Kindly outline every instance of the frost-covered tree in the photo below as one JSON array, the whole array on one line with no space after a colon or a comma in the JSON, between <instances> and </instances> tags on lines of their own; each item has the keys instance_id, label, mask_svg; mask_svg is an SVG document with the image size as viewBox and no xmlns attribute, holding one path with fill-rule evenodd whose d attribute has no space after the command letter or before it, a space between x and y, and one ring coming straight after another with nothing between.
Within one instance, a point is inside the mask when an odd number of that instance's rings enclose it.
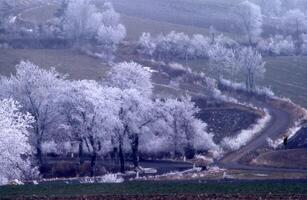
<instances>
[{"instance_id":1,"label":"frost-covered tree","mask_svg":"<svg viewBox=\"0 0 307 200\"><path fill-rule=\"evenodd\" d=\"M36 168L32 166L31 161L31 157L33 153L33 149L29 142L30 132L29 132L32 127L31 125L34 121L34 118L30 114L26 113L22 113L20 110L21 106L15 101L11 99L5 99L0 101L0 185L8 184L12 180L16 179L21 181L27 179L29 174L35 171Z\"/></svg>"},{"instance_id":2,"label":"frost-covered tree","mask_svg":"<svg viewBox=\"0 0 307 200\"><path fill-rule=\"evenodd\" d=\"M83 45L86 43L91 43L97 45L103 49L107 51L107 56L116 49L116 45L117 45L125 38L126 34L126 30L124 26L120 22L120 15L115 11L110 3L104 3L103 6L98 8L93 0L69 0L64 13L63 20L63 28L64 34L67 38L72 40L79 45Z\"/></svg>"},{"instance_id":3,"label":"frost-covered tree","mask_svg":"<svg viewBox=\"0 0 307 200\"><path fill-rule=\"evenodd\" d=\"M157 44L156 43L152 37L150 33L147 33L143 32L139 39L138 44L138 52L144 55L152 57L154 54L155 53Z\"/></svg>"},{"instance_id":4,"label":"frost-covered tree","mask_svg":"<svg viewBox=\"0 0 307 200\"><path fill-rule=\"evenodd\" d=\"M263 54L270 55L274 55L278 56L281 55L286 56L290 56L295 54L295 46L294 41L293 41L291 36L285 37L281 35L274 35L276 36L265 39L260 40L257 45L257 49Z\"/></svg>"},{"instance_id":5,"label":"frost-covered tree","mask_svg":"<svg viewBox=\"0 0 307 200\"><path fill-rule=\"evenodd\" d=\"M306 33L307 29L307 18L305 14L301 11L297 9L293 9L295 10L290 10L284 15L282 19L284 31L289 34L291 34L295 42L295 45L297 53L300 53L302 47L301 34Z\"/></svg>"},{"instance_id":6,"label":"frost-covered tree","mask_svg":"<svg viewBox=\"0 0 307 200\"><path fill-rule=\"evenodd\" d=\"M150 33L143 33L138 42L138 52L143 55L160 60L171 62L175 59L184 59L186 62L190 59L204 58L208 58L209 51L214 45L218 44L225 47L232 47L236 45L236 42L222 35L216 35L214 32L214 40L212 37L210 38L200 34L195 34L190 37L183 33L178 33L173 31L165 35L161 34L156 37L152 37Z\"/></svg>"},{"instance_id":7,"label":"frost-covered tree","mask_svg":"<svg viewBox=\"0 0 307 200\"><path fill-rule=\"evenodd\" d=\"M75 42L80 42L84 40L92 39L96 36L99 26L101 23L101 14L91 0L70 0L64 13L63 27L66 37L70 39L77 41Z\"/></svg>"},{"instance_id":8,"label":"frost-covered tree","mask_svg":"<svg viewBox=\"0 0 307 200\"><path fill-rule=\"evenodd\" d=\"M16 66L16 75L12 75L8 78L2 76L1 80L0 95L5 98L13 98L21 104L23 110L30 113L34 117L35 121L33 124L34 134L31 136L36 150L36 155L40 165L42 164L42 156L41 145L44 138L48 133L52 132L53 127L62 119L58 108L58 102L61 96L65 77L60 74L53 69L48 70L44 70L32 63L23 61Z\"/></svg>"},{"instance_id":9,"label":"frost-covered tree","mask_svg":"<svg viewBox=\"0 0 307 200\"><path fill-rule=\"evenodd\" d=\"M237 51L234 49L227 48L219 44L216 44L210 48L209 53L210 67L212 71L217 75L215 76L222 77L223 75L227 75L230 76L233 81L234 81L238 71L238 58Z\"/></svg>"},{"instance_id":10,"label":"frost-covered tree","mask_svg":"<svg viewBox=\"0 0 307 200\"><path fill-rule=\"evenodd\" d=\"M62 112L65 117L64 123L66 130L70 135L71 140L79 142L79 164L82 165L84 161L83 155L84 151L83 147L87 147L87 151L91 156L91 176L96 175L96 162L98 157L109 153L112 149L112 139L118 121L116 116L119 105L117 104L120 93L120 90L115 88L106 88L94 81L82 80L84 81L74 81L70 83L66 93L62 101Z\"/></svg>"},{"instance_id":11,"label":"frost-covered tree","mask_svg":"<svg viewBox=\"0 0 307 200\"><path fill-rule=\"evenodd\" d=\"M209 134L206 130L206 124L200 120L196 118L196 114L199 112L199 108L197 108L190 98L183 98L182 100L172 99L168 99L160 106L167 122L168 130L165 134L167 135L169 147L171 152L173 156L184 155L189 157L193 157L196 150L201 150L216 149L217 147L213 141L213 135Z\"/></svg>"},{"instance_id":12,"label":"frost-covered tree","mask_svg":"<svg viewBox=\"0 0 307 200\"><path fill-rule=\"evenodd\" d=\"M132 62L128 63L126 62L115 65L108 74L107 83L109 86L118 88L122 91L120 99L117 102L120 104L118 112L118 118L121 124L121 128L117 130L117 135L116 140L118 144L118 149L120 153L119 157L122 163L121 170L125 169L123 165L122 150L123 144L125 137L127 137L131 148L134 165L136 167L138 167L139 142L141 137L144 137L143 133L143 129L146 129L150 123L152 123L156 118L153 113L155 113L152 107L152 94L153 86L151 80L151 73L145 68L142 65Z\"/></svg>"},{"instance_id":13,"label":"frost-covered tree","mask_svg":"<svg viewBox=\"0 0 307 200\"><path fill-rule=\"evenodd\" d=\"M134 62L125 62L117 64L116 64L109 72L107 76L107 83L109 86L119 88L123 90L128 89L134 89L138 91L142 94L147 96L151 96L153 87L153 85L151 81L151 72L146 69L146 68L139 64Z\"/></svg>"},{"instance_id":14,"label":"frost-covered tree","mask_svg":"<svg viewBox=\"0 0 307 200\"><path fill-rule=\"evenodd\" d=\"M187 50L188 52L188 57L186 58L208 58L208 52L212 43L212 42L216 42L216 39L217 37L214 32L213 32L211 36L211 41L209 38L204 36L200 34L196 34L191 37L190 45L189 46Z\"/></svg>"},{"instance_id":15,"label":"frost-covered tree","mask_svg":"<svg viewBox=\"0 0 307 200\"><path fill-rule=\"evenodd\" d=\"M243 33L247 36L248 41L250 45L253 45L256 39L261 35L262 31L263 20L262 17L261 8L257 5L248 1L244 1L234 8L234 14L236 15L236 19L239 27L241 28Z\"/></svg>"},{"instance_id":16,"label":"frost-covered tree","mask_svg":"<svg viewBox=\"0 0 307 200\"><path fill-rule=\"evenodd\" d=\"M239 51L238 61L238 65L241 72L245 79L246 89L250 92L252 92L255 88L257 79L263 77L266 70L265 67L265 63L262 58L261 54L260 54L255 50L250 47L245 47Z\"/></svg>"}]
</instances>

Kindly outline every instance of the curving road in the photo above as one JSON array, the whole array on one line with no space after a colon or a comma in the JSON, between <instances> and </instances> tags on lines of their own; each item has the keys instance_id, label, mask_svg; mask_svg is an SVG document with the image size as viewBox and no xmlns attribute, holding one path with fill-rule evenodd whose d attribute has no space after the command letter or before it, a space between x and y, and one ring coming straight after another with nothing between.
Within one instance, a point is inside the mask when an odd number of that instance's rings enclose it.
<instances>
[{"instance_id":1,"label":"curving road","mask_svg":"<svg viewBox=\"0 0 307 200\"><path fill-rule=\"evenodd\" d=\"M261 131L253 140L243 147L236 151L231 152L227 154L220 160L217 163L219 166L228 169L234 169L251 170L269 172L280 172L307 173L307 169L301 169L279 168L269 167L249 165L241 161L241 160L251 152L253 152L266 146L268 137L275 139L282 136L287 131L290 126L292 119L290 114L286 111L279 108L274 107L268 103L258 100L253 99L252 103L257 106L268 110L271 116L271 120L266 127L266 128Z\"/></svg>"}]
</instances>

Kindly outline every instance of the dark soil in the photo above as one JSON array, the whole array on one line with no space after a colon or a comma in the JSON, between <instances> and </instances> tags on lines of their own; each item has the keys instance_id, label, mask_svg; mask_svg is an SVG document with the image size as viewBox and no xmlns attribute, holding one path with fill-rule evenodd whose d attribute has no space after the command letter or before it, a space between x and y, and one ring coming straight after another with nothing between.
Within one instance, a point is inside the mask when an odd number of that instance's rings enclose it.
<instances>
[{"instance_id":1,"label":"dark soil","mask_svg":"<svg viewBox=\"0 0 307 200\"><path fill-rule=\"evenodd\" d=\"M121 195L115 196L87 196L60 198L41 197L25 198L18 198L18 200L127 200L181 200L202 200L209 199L220 200L233 199L252 200L257 199L278 200L298 199L302 200L303 199L307 199L307 196L301 195L269 195L271 194L263 195L249 195L233 194L229 195L223 194L202 194L198 195L148 195L142 196L144 195L130 196L119 196Z\"/></svg>"},{"instance_id":2,"label":"dark soil","mask_svg":"<svg viewBox=\"0 0 307 200\"><path fill-rule=\"evenodd\" d=\"M236 106L229 104L230 105L225 104L212 107L207 106L199 99L195 101L197 106L202 109L198 115L198 117L208 124L208 131L214 133L214 138L215 142L219 143L222 139L226 137L233 136L239 132L240 130L247 129L259 119L260 114L248 108L242 106Z\"/></svg>"}]
</instances>

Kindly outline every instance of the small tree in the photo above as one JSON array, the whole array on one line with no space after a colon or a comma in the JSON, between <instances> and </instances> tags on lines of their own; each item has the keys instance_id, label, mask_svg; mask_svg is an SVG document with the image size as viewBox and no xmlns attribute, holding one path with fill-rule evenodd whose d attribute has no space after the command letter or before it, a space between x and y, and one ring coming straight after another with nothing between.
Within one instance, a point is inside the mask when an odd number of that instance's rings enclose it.
<instances>
[{"instance_id":1,"label":"small tree","mask_svg":"<svg viewBox=\"0 0 307 200\"><path fill-rule=\"evenodd\" d=\"M265 67L265 63L262 58L261 54L260 54L255 50L250 47L246 48L244 48L240 50L239 54L239 58L238 62L239 68L241 71L244 77L245 77L246 89L250 92L254 91L254 90L256 86L256 82L257 78L261 78L263 77L266 70Z\"/></svg>"}]
</instances>

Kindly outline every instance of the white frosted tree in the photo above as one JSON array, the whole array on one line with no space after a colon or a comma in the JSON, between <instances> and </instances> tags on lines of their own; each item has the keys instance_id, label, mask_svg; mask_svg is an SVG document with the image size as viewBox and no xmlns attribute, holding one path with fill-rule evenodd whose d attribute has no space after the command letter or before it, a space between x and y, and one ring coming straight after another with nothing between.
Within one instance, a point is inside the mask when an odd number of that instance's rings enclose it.
<instances>
[{"instance_id":1,"label":"white frosted tree","mask_svg":"<svg viewBox=\"0 0 307 200\"><path fill-rule=\"evenodd\" d=\"M69 84L67 91L63 97L61 104L61 109L64 116L64 125L72 141L77 141L79 145L79 165L81 166L84 162L84 145L87 149L87 151L91 156L91 163L90 168L91 176L95 176L96 172L96 162L98 157L104 155L112 150L112 146L111 142L115 128L118 124L115 115L119 106L116 99L120 94L120 90L115 88L105 88L96 82L84 80L82 81L74 81Z\"/></svg>"},{"instance_id":2,"label":"white frosted tree","mask_svg":"<svg viewBox=\"0 0 307 200\"><path fill-rule=\"evenodd\" d=\"M301 11L297 9L293 9L295 10L290 10L283 16L282 20L283 24L283 28L286 33L291 34L295 42L296 52L297 54L301 53L302 43L301 38L301 34L305 33L307 30L307 18L305 14Z\"/></svg>"},{"instance_id":3,"label":"white frosted tree","mask_svg":"<svg viewBox=\"0 0 307 200\"><path fill-rule=\"evenodd\" d=\"M152 94L153 85L151 81L151 72L146 69L146 68L139 64L134 62L125 62L117 64L113 67L112 67L107 76L107 84L112 87L116 87L122 89L122 90L127 89L134 89L138 91L142 94L147 96L151 96Z\"/></svg>"},{"instance_id":4,"label":"white frosted tree","mask_svg":"<svg viewBox=\"0 0 307 200\"><path fill-rule=\"evenodd\" d=\"M236 16L236 18L238 25L242 30L242 31L246 36L250 45L253 45L256 39L261 35L262 31L263 20L262 17L261 8L257 5L248 1L244 1L234 8L234 13Z\"/></svg>"},{"instance_id":5,"label":"white frosted tree","mask_svg":"<svg viewBox=\"0 0 307 200\"><path fill-rule=\"evenodd\" d=\"M120 15L115 11L110 3L104 3L102 7L97 7L93 0L69 0L66 9L64 10L63 25L62 23L64 34L67 39L73 40L77 45L82 46L86 44L94 44L102 48L106 57L109 58L112 53L116 50L116 46L126 37L126 30L124 25L120 24Z\"/></svg>"},{"instance_id":6,"label":"white frosted tree","mask_svg":"<svg viewBox=\"0 0 307 200\"><path fill-rule=\"evenodd\" d=\"M250 92L254 91L256 84L257 79L262 78L263 78L264 75L266 70L265 67L265 63L262 58L261 54L260 54L255 50L250 47L245 47L239 51L238 61L238 65L241 72L245 79L246 89Z\"/></svg>"},{"instance_id":7,"label":"white frosted tree","mask_svg":"<svg viewBox=\"0 0 307 200\"><path fill-rule=\"evenodd\" d=\"M156 50L156 47L157 45L150 33L144 32L143 32L139 39L138 44L138 52L144 55L151 57L153 56Z\"/></svg>"},{"instance_id":8,"label":"white frosted tree","mask_svg":"<svg viewBox=\"0 0 307 200\"><path fill-rule=\"evenodd\" d=\"M216 76L220 78L224 75L228 75L234 81L236 74L238 71L238 67L237 60L238 62L237 55L237 51L234 49L230 49L223 46L219 44L215 44L210 48L209 53L210 68L216 75Z\"/></svg>"},{"instance_id":9,"label":"white frosted tree","mask_svg":"<svg viewBox=\"0 0 307 200\"><path fill-rule=\"evenodd\" d=\"M33 149L29 142L30 132L29 132L32 127L31 125L34 121L34 118L30 114L26 113L25 114L20 111L21 106L15 101L11 99L0 100L0 185L7 184L15 179L23 181L27 179L29 174L35 172L36 168L31 164L31 157L33 153Z\"/></svg>"},{"instance_id":10,"label":"white frosted tree","mask_svg":"<svg viewBox=\"0 0 307 200\"><path fill-rule=\"evenodd\" d=\"M142 65L132 62L129 63L126 62L115 65L108 74L107 83L110 87L114 87L118 88L122 91L120 99L117 102L120 104L118 112L118 118L121 124L121 130L116 134L118 135L116 138L118 142L120 157L122 157L122 149L124 137L127 137L129 141L132 153L133 161L135 167L138 167L139 142L144 136L144 131L149 125L155 121L157 117L154 114L154 110L152 106L152 98L153 86L151 80L151 73L145 68ZM123 162L123 158L120 159L122 163L121 170L124 170Z\"/></svg>"},{"instance_id":11,"label":"white frosted tree","mask_svg":"<svg viewBox=\"0 0 307 200\"><path fill-rule=\"evenodd\" d=\"M190 98L183 98L182 100L172 99L168 99L161 105L162 111L165 117L168 127L168 131L164 134L166 134L169 142L169 146L173 156L184 155L189 157L193 157L196 150L216 150L218 149L217 145L213 141L213 135L208 133L206 130L207 125L203 122L201 120L197 119L195 115L199 112L199 108L197 108Z\"/></svg>"},{"instance_id":12,"label":"white frosted tree","mask_svg":"<svg viewBox=\"0 0 307 200\"><path fill-rule=\"evenodd\" d=\"M47 136L61 119L61 115L58 108L58 102L62 93L65 77L60 74L53 69L48 70L44 70L32 63L23 61L16 66L16 75L12 75L8 78L2 76L1 80L0 95L5 98L13 98L21 104L23 110L30 113L34 117L35 121L33 124L33 135L31 136L36 150L36 156L40 166L42 163L42 156L41 145L45 136Z\"/></svg>"},{"instance_id":13,"label":"white frosted tree","mask_svg":"<svg viewBox=\"0 0 307 200\"><path fill-rule=\"evenodd\" d=\"M97 32L99 24L100 24L101 15L98 11L95 5L93 5L91 0L70 0L64 13L63 27L64 33L65 34L67 38L71 39L79 43L85 40L94 38Z\"/></svg>"}]
</instances>

